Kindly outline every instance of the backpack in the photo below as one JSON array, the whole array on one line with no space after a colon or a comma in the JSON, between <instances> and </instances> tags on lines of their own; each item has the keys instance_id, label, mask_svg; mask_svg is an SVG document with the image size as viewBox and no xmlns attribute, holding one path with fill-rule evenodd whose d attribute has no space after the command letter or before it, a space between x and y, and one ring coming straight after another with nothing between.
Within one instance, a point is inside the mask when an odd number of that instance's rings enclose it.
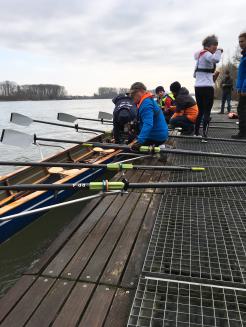
<instances>
[{"instance_id":1,"label":"backpack","mask_svg":"<svg viewBox=\"0 0 246 327\"><path fill-rule=\"evenodd\" d=\"M128 95L120 94L112 100L115 106L113 113L113 126L114 124L113 132L116 143L130 143L135 138L137 131L137 108L133 101Z\"/></svg>"},{"instance_id":2,"label":"backpack","mask_svg":"<svg viewBox=\"0 0 246 327\"><path fill-rule=\"evenodd\" d=\"M122 125L122 126L135 120L136 120L137 114L137 110L136 106L133 101L129 96L121 94L117 96L112 100L115 105L115 107L113 113L113 122Z\"/></svg>"}]
</instances>

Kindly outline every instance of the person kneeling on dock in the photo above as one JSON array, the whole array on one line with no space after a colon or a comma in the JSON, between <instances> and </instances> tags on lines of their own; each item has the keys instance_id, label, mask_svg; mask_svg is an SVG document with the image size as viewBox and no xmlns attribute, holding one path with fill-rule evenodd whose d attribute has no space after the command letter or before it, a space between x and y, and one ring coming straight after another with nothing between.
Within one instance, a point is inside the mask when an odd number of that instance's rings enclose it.
<instances>
[{"instance_id":1,"label":"person kneeling on dock","mask_svg":"<svg viewBox=\"0 0 246 327\"><path fill-rule=\"evenodd\" d=\"M137 122L137 108L132 99L129 95L123 94L119 94L111 100L115 105L113 113L113 134L115 143L121 144L124 143L130 143L134 140L136 136L135 129L135 125Z\"/></svg>"},{"instance_id":2,"label":"person kneeling on dock","mask_svg":"<svg viewBox=\"0 0 246 327\"><path fill-rule=\"evenodd\" d=\"M153 145L157 146L163 144L167 140L168 136L168 127L161 109L153 98L152 93L148 92L146 86L140 82L136 82L131 86L130 91L130 95L137 106L138 110L138 115L139 133L137 137L137 143L133 144L133 149L136 150L142 145Z\"/></svg>"},{"instance_id":3,"label":"person kneeling on dock","mask_svg":"<svg viewBox=\"0 0 246 327\"><path fill-rule=\"evenodd\" d=\"M198 115L199 110L198 109L196 102L185 87L181 87L181 85L179 82L175 82L170 85L170 89L174 95L176 104L176 110L169 123L170 123L171 128L182 127L182 134L188 135L193 134L195 125Z\"/></svg>"}]
</instances>

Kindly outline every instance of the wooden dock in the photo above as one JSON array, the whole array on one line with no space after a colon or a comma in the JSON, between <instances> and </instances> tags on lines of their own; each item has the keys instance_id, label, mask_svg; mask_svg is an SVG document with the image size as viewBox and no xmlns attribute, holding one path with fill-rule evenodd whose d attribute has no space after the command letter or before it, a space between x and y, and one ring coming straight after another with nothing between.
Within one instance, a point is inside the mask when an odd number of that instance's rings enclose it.
<instances>
[{"instance_id":1,"label":"wooden dock","mask_svg":"<svg viewBox=\"0 0 246 327\"><path fill-rule=\"evenodd\" d=\"M160 202L163 196L183 196L186 190L178 190L172 189L165 195L165 190L151 189L136 191L131 191L127 194L110 196L102 199L96 199L86 204L80 212L52 244L32 269L26 272L9 292L0 300L0 318L1 326L8 327L33 326L49 326L120 327L126 326L134 297L137 288ZM218 173L221 167L217 167L217 173L212 167L204 177L199 173L132 171L126 173L127 179L132 182L165 181L177 181L192 178L196 180L219 180L224 177ZM168 160L169 164L188 164L193 163L219 166L224 164L229 165L233 160L192 157L188 159L177 155L169 155ZM199 148L205 151L211 151L212 142L208 145L199 143L195 141L178 141L178 147L195 149ZM157 159L145 159L144 164L161 164ZM191 190L198 193L185 195L187 197L201 197L199 190ZM233 152L237 144L226 145L226 150ZM229 133L234 131L223 131L229 138ZM241 160L240 164L245 168L245 161ZM212 197L215 195L207 193L206 197ZM211 133L216 136L217 131ZM116 178L122 178L119 174Z\"/></svg>"}]
</instances>

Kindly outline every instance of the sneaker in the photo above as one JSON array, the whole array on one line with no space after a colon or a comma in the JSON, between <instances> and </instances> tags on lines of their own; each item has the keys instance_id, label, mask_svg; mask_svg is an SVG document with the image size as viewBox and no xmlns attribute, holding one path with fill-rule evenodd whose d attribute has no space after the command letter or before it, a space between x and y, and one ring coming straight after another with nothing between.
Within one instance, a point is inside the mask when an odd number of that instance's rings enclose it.
<instances>
[{"instance_id":1,"label":"sneaker","mask_svg":"<svg viewBox=\"0 0 246 327\"><path fill-rule=\"evenodd\" d=\"M234 139L246 139L246 135L238 134L234 135L232 135L231 138Z\"/></svg>"},{"instance_id":2,"label":"sneaker","mask_svg":"<svg viewBox=\"0 0 246 327\"><path fill-rule=\"evenodd\" d=\"M193 137L201 138L201 135L197 134L194 134Z\"/></svg>"}]
</instances>

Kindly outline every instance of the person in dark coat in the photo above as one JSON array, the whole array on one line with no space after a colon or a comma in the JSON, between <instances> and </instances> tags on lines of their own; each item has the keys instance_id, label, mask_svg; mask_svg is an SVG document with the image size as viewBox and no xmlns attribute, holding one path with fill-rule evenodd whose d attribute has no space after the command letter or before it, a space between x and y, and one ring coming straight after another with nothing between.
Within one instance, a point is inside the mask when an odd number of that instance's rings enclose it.
<instances>
[{"instance_id":1,"label":"person in dark coat","mask_svg":"<svg viewBox=\"0 0 246 327\"><path fill-rule=\"evenodd\" d=\"M237 91L239 95L239 101L237 111L238 111L239 121L239 133L236 135L232 135L232 138L237 139L246 139L246 32L239 35L239 46L241 47L242 51L242 56L238 70L237 83Z\"/></svg>"},{"instance_id":2,"label":"person in dark coat","mask_svg":"<svg viewBox=\"0 0 246 327\"><path fill-rule=\"evenodd\" d=\"M119 94L111 100L115 105L113 116L113 134L115 142L119 144L124 143L129 143L133 141L136 135L134 129L134 125L137 119L137 108L130 96L125 94Z\"/></svg>"},{"instance_id":3,"label":"person in dark coat","mask_svg":"<svg viewBox=\"0 0 246 327\"><path fill-rule=\"evenodd\" d=\"M172 128L181 127L182 129L182 134L190 135L194 133L194 128L198 115L198 110L197 103L189 93L189 92L185 87L181 87L180 83L176 81L170 85L170 89L174 95L176 104L176 109L169 123Z\"/></svg>"},{"instance_id":4,"label":"person in dark coat","mask_svg":"<svg viewBox=\"0 0 246 327\"><path fill-rule=\"evenodd\" d=\"M230 72L228 71L225 72L225 76L223 79L221 83L222 93L222 98L221 109L220 114L224 114L225 103L227 102L227 110L229 114L231 110L231 104L233 85L233 80L230 75Z\"/></svg>"}]
</instances>

